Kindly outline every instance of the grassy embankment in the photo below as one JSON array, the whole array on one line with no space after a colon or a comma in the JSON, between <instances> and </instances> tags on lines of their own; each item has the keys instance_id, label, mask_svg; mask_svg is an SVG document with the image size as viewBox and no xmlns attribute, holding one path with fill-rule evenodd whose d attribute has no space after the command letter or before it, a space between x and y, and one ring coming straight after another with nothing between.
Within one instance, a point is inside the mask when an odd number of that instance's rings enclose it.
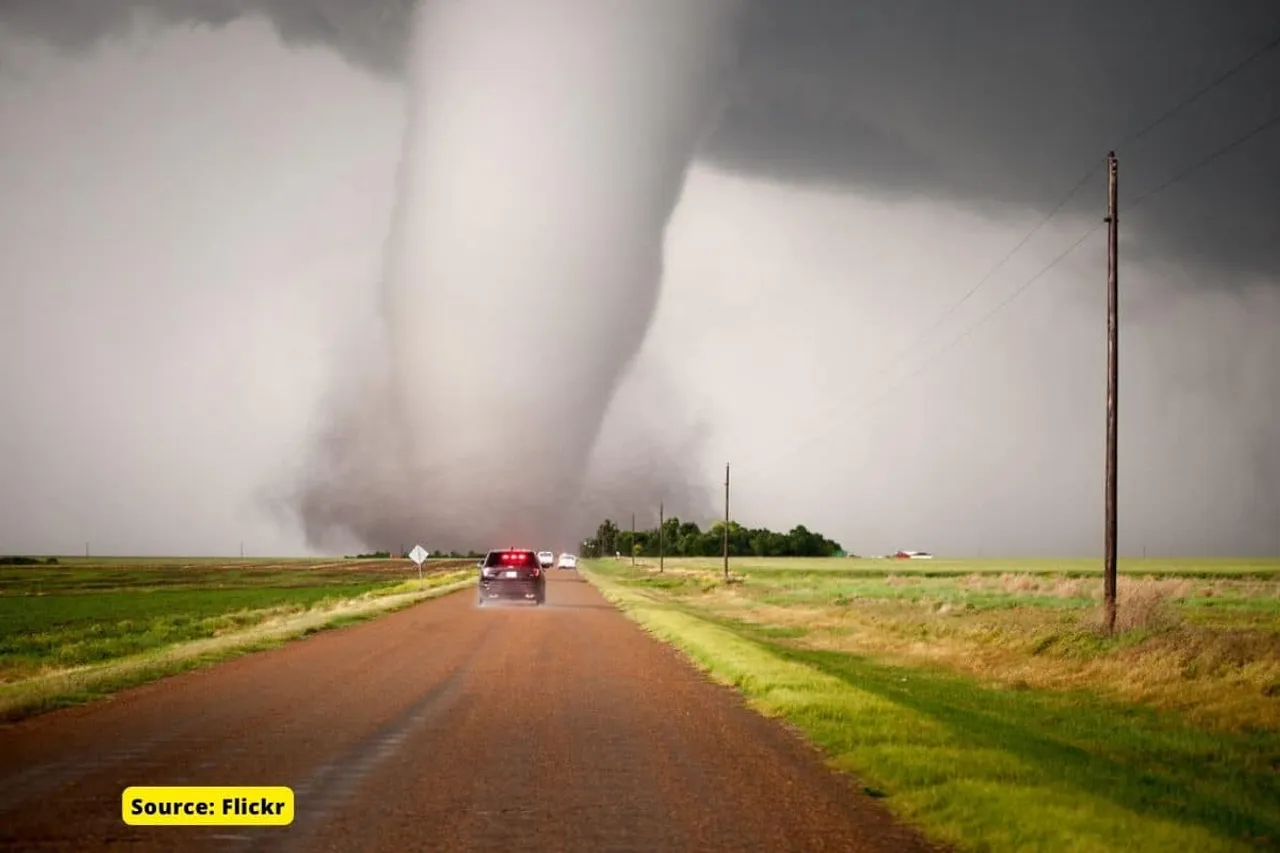
<instances>
[{"instance_id":1,"label":"grassy embankment","mask_svg":"<svg viewBox=\"0 0 1280 853\"><path fill-rule=\"evenodd\" d=\"M972 850L1132 851L1280 849L1280 561L1122 560L1118 635L1106 638L1098 629L1101 580L1096 561L944 561L733 559L729 583L722 579L719 560L677 559L660 576L652 559L633 570L627 561L587 561L583 572L645 629L678 647L718 680L736 686L758 710L796 725L871 794L938 840Z\"/></svg>"},{"instance_id":2,"label":"grassy embankment","mask_svg":"<svg viewBox=\"0 0 1280 853\"><path fill-rule=\"evenodd\" d=\"M363 621L472 583L471 560L429 561L422 581L409 561L365 560L249 560L60 558L58 565L0 566L0 721L12 721L58 707L85 702L131 686L254 651L263 650L318 631Z\"/></svg>"}]
</instances>

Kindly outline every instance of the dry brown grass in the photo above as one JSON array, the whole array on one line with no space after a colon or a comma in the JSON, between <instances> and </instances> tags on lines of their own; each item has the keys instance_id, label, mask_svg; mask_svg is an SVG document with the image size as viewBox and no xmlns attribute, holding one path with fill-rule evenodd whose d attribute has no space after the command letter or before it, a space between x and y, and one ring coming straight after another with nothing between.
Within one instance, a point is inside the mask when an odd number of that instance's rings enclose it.
<instances>
[{"instance_id":1,"label":"dry brown grass","mask_svg":"<svg viewBox=\"0 0 1280 853\"><path fill-rule=\"evenodd\" d=\"M1044 581L1027 574L1015 574L1011 575L1006 573L999 577L1001 587L1007 592L1012 593L1033 592L1042 592Z\"/></svg>"},{"instance_id":2,"label":"dry brown grass","mask_svg":"<svg viewBox=\"0 0 1280 853\"><path fill-rule=\"evenodd\" d=\"M1280 729L1280 635L1273 631L1213 628L1186 624L1172 602L1192 596L1210 594L1227 582L1122 578L1117 616L1120 639L1108 641L1101 634L1100 609L1059 611L1028 607L994 612L948 603L855 599L839 605L782 606L754 600L750 588L720 586L696 600L700 607L762 625L804 629L807 634L797 642L811 648L873 655L887 661L907 665L935 665L967 673L990 683L1011 688L1086 689L1179 712L1205 726L1227 731ZM1078 596L1085 581L1025 577L965 578L959 582L968 586L995 585L1022 593Z\"/></svg>"},{"instance_id":3,"label":"dry brown grass","mask_svg":"<svg viewBox=\"0 0 1280 853\"><path fill-rule=\"evenodd\" d=\"M1090 595L1095 584L1088 584L1085 580L1078 578L1064 578L1054 582L1051 589L1051 595L1062 598L1077 598L1086 597Z\"/></svg>"},{"instance_id":4,"label":"dry brown grass","mask_svg":"<svg viewBox=\"0 0 1280 853\"><path fill-rule=\"evenodd\" d=\"M747 579L746 575L736 572L731 568L727 579L722 570L697 569L674 566L667 567L660 572L656 561L647 562L642 560L637 560L636 569L644 572L653 578L682 578L694 581L709 588L713 586L726 583L731 584L738 584L745 583Z\"/></svg>"},{"instance_id":5,"label":"dry brown grass","mask_svg":"<svg viewBox=\"0 0 1280 853\"><path fill-rule=\"evenodd\" d=\"M973 574L955 579L956 586L969 590L997 590L1005 593L1043 595L1064 598L1087 598L1102 599L1102 586L1099 580L1084 578L1022 573L1005 573L997 576ZM1197 594L1212 595L1217 581L1196 581L1178 578L1137 578L1121 576L1118 580L1118 594L1123 598L1127 593L1157 589L1168 599L1181 599ZM1259 592L1266 585L1255 582ZM1248 586L1243 582L1233 582L1238 587Z\"/></svg>"},{"instance_id":6,"label":"dry brown grass","mask_svg":"<svg viewBox=\"0 0 1280 853\"><path fill-rule=\"evenodd\" d=\"M1158 581L1154 582L1130 583L1122 596L1118 587L1115 629L1121 633L1136 631L1160 631L1169 629L1180 623L1180 617L1171 605L1171 598L1186 598L1188 586L1186 581L1172 581L1173 586ZM1101 628L1101 624L1097 622L1096 627Z\"/></svg>"}]
</instances>

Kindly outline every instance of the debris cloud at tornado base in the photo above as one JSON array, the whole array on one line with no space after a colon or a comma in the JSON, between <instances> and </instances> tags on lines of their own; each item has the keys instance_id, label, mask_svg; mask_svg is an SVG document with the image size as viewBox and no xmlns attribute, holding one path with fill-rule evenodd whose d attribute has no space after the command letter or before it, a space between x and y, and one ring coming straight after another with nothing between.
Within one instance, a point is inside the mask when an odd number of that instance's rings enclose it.
<instances>
[{"instance_id":1,"label":"debris cloud at tornado base","mask_svg":"<svg viewBox=\"0 0 1280 853\"><path fill-rule=\"evenodd\" d=\"M603 419L647 332L660 291L664 229L681 192L687 166L714 117L730 67L740 6L737 0L617 0L605 3L553 0L531 4L476 0L466 3L424 2L413 17L407 73L408 112L396 213L385 260L381 324L362 370L334 389L332 409L296 503L313 547L355 538L369 546L392 547L427 535L454 548L484 548L495 542L577 541L584 479ZM665 486L687 494L675 455L633 462L671 467ZM636 481L648 500L655 484L650 476Z\"/></svg>"}]
</instances>

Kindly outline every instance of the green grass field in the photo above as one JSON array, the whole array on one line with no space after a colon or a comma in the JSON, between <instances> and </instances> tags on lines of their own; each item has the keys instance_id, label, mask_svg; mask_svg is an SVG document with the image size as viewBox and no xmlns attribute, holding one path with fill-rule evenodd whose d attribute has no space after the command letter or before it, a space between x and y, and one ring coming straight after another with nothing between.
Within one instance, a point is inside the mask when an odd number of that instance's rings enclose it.
<instances>
[{"instance_id":1,"label":"green grass field","mask_svg":"<svg viewBox=\"0 0 1280 853\"><path fill-rule=\"evenodd\" d=\"M972 850L1280 850L1280 560L1130 560L1120 563L1118 634L1105 636L1099 622L1102 582L1097 561L1033 560L732 559L729 583L714 559L668 559L661 575L654 561L585 561L585 574L649 631L680 648L718 679L735 686L762 712L787 719L827 752L834 765L859 777L867 791L936 838Z\"/></svg>"},{"instance_id":2,"label":"green grass field","mask_svg":"<svg viewBox=\"0 0 1280 853\"><path fill-rule=\"evenodd\" d=\"M419 582L417 568L406 560L268 560L108 559L60 558L57 565L0 566L0 718L13 719L253 649L262 648L319 630L364 619L451 588L471 578L472 560L429 561Z\"/></svg>"},{"instance_id":3,"label":"green grass field","mask_svg":"<svg viewBox=\"0 0 1280 853\"><path fill-rule=\"evenodd\" d=\"M731 557L731 572L736 573L836 573L844 575L867 575L906 574L926 576L948 576L1003 573L1058 574L1075 577L1101 577L1101 561L1097 559L1063 558L1059 559L1036 558L934 559L911 560L876 557L839 558L789 558ZM1118 575L1138 576L1235 577L1239 578L1280 579L1280 559L1236 558L1121 558L1117 562ZM722 557L669 558L665 560L666 565L685 570L719 571L722 567ZM647 565L657 565L656 557L639 558Z\"/></svg>"}]
</instances>

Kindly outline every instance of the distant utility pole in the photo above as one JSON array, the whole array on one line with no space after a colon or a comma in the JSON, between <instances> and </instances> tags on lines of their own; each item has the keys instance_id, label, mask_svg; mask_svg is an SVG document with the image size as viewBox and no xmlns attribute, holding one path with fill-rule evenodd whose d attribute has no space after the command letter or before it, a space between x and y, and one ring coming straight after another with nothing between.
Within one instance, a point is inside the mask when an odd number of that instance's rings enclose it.
<instances>
[{"instance_id":1,"label":"distant utility pole","mask_svg":"<svg viewBox=\"0 0 1280 853\"><path fill-rule=\"evenodd\" d=\"M1107 344L1108 366L1106 404L1106 468L1105 472L1104 599L1106 629L1109 634L1114 632L1116 616L1117 569L1117 550L1118 372L1118 164L1115 151L1108 153L1107 272Z\"/></svg>"},{"instance_id":2,"label":"distant utility pole","mask_svg":"<svg viewBox=\"0 0 1280 853\"><path fill-rule=\"evenodd\" d=\"M89 548L89 544L87 541L85 544L85 558L89 557L90 552Z\"/></svg>"},{"instance_id":3,"label":"distant utility pole","mask_svg":"<svg viewBox=\"0 0 1280 853\"><path fill-rule=\"evenodd\" d=\"M730 464L726 462L725 485L725 512L723 536L723 567L724 577L727 579L729 575L729 497L730 475Z\"/></svg>"},{"instance_id":4,"label":"distant utility pole","mask_svg":"<svg viewBox=\"0 0 1280 853\"><path fill-rule=\"evenodd\" d=\"M630 543L631 557L631 564L634 568L636 561L635 553L636 551L636 527L635 514L634 511L631 515L631 526L632 538Z\"/></svg>"},{"instance_id":5,"label":"distant utility pole","mask_svg":"<svg viewBox=\"0 0 1280 853\"><path fill-rule=\"evenodd\" d=\"M244 559L244 544L242 540L239 546L240 558Z\"/></svg>"},{"instance_id":6,"label":"distant utility pole","mask_svg":"<svg viewBox=\"0 0 1280 853\"><path fill-rule=\"evenodd\" d=\"M659 512L658 542L659 570L661 574L664 570L664 506L660 501Z\"/></svg>"}]
</instances>

